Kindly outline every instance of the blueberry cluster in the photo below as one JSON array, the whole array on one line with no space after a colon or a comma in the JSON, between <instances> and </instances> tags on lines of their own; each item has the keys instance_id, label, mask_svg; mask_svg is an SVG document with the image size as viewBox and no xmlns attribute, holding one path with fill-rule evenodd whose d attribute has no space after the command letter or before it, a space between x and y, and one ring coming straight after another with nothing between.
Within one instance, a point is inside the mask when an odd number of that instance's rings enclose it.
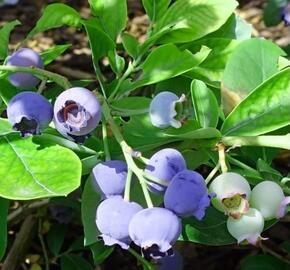
<instances>
[{"instance_id":1,"label":"blueberry cluster","mask_svg":"<svg viewBox=\"0 0 290 270\"><path fill-rule=\"evenodd\" d=\"M99 102L93 93L87 89L79 87L70 88L59 95L56 100L54 106L44 97L39 93L26 90L33 90L41 80L30 73L15 72L8 76L10 83L23 91L13 97L10 101L7 107L8 120L13 124L13 129L20 132L22 136L35 135L39 134L46 128L53 119L56 129L66 137L79 143L83 143L88 136L97 126L101 118L101 107ZM7 65L15 66L44 68L43 62L39 54L31 49L27 48L21 48L7 58Z\"/></svg>"},{"instance_id":2,"label":"blueberry cluster","mask_svg":"<svg viewBox=\"0 0 290 270\"><path fill-rule=\"evenodd\" d=\"M218 210L223 212L228 215L227 226L229 232L239 243L247 240L249 243L256 244L259 239L261 239L261 234L264 228L264 221L283 217L286 213L285 209L286 205L290 203L290 197L285 197L281 187L277 183L270 181L263 181L256 185L252 190L247 180L239 174L231 172L223 173L214 179L209 188L210 191L215 193L216 197L211 199L213 206Z\"/></svg>"},{"instance_id":3,"label":"blueberry cluster","mask_svg":"<svg viewBox=\"0 0 290 270\"><path fill-rule=\"evenodd\" d=\"M148 188L151 192L164 194L164 207L151 207L144 209L136 203L127 201L122 198L125 188L127 173L127 168L125 163L119 160L114 160L103 162L95 166L93 170L93 178L96 189L102 195L104 199L98 207L96 215L96 224L106 245L118 244L123 248L127 249L132 241L141 248L144 255L155 259L159 259L165 256L173 254L172 246L178 238L181 232L181 217L193 216L199 220L203 218L205 214L205 210L210 204L211 197L208 193L203 177L197 172L186 169L186 163L181 153L174 149L166 148L155 153L147 162L144 172L148 175L161 179L164 184L149 183Z\"/></svg>"}]
</instances>

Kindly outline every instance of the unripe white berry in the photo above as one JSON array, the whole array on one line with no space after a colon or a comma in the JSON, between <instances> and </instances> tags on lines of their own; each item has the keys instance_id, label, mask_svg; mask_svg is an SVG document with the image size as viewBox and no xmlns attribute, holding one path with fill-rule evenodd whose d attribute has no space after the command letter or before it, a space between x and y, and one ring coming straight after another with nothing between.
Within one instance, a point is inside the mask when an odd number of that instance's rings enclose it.
<instances>
[{"instance_id":1,"label":"unripe white berry","mask_svg":"<svg viewBox=\"0 0 290 270\"><path fill-rule=\"evenodd\" d=\"M257 209L252 208L251 207L247 213L242 215L240 219L235 219L231 217L228 218L227 223L227 227L229 232L238 242L239 243L245 240L246 240L252 244L256 244L256 243L259 238L261 233L262 233L264 226L264 219L262 215Z\"/></svg>"}]
</instances>

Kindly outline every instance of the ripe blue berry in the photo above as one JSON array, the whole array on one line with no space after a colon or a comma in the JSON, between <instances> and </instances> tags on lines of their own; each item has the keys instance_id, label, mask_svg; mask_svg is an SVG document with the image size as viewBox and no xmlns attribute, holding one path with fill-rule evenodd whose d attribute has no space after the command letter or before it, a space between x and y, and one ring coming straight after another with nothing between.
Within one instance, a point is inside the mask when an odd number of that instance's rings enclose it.
<instances>
[{"instance_id":1,"label":"ripe blue berry","mask_svg":"<svg viewBox=\"0 0 290 270\"><path fill-rule=\"evenodd\" d=\"M286 25L290 25L290 3L289 3L283 8L282 13L282 18Z\"/></svg>"},{"instance_id":2,"label":"ripe blue berry","mask_svg":"<svg viewBox=\"0 0 290 270\"><path fill-rule=\"evenodd\" d=\"M185 217L193 215L199 220L203 218L205 214L205 210L210 204L210 196L207 190L204 178L198 173L190 170L183 170L174 176L167 189L165 193L164 200L164 204L166 208L174 212L177 216Z\"/></svg>"},{"instance_id":3,"label":"ripe blue berry","mask_svg":"<svg viewBox=\"0 0 290 270\"><path fill-rule=\"evenodd\" d=\"M145 172L154 176L164 181L169 183L174 176L179 172L186 169L186 162L181 153L174 149L170 148L166 148L161 150L157 152L150 158L148 163L145 169ZM148 186L150 191L159 193L165 191L166 187L162 185L155 183L149 183Z\"/></svg>"},{"instance_id":4,"label":"ripe blue berry","mask_svg":"<svg viewBox=\"0 0 290 270\"><path fill-rule=\"evenodd\" d=\"M159 128L166 128L171 126L176 128L180 128L181 126L181 122L174 117L176 117L178 113L176 110L176 104L181 103L185 100L185 96L183 95L179 98L178 96L173 93L168 91L164 91L156 95L151 102L149 112L150 117L152 125L153 125Z\"/></svg>"},{"instance_id":5,"label":"ripe blue berry","mask_svg":"<svg viewBox=\"0 0 290 270\"><path fill-rule=\"evenodd\" d=\"M21 48L8 57L7 61L7 65L13 66L30 67L44 68L44 65L42 60L38 53L31 49L27 48ZM34 87L38 84L40 80L38 78L31 74L27 73L26 73L19 72L9 75L9 81L15 86L19 88L28 90Z\"/></svg>"},{"instance_id":6,"label":"ripe blue berry","mask_svg":"<svg viewBox=\"0 0 290 270\"><path fill-rule=\"evenodd\" d=\"M109 246L116 244L120 245L123 249L128 249L131 242L129 235L128 228L130 222L133 216L137 213L142 210L142 207L138 204L134 202L125 202L121 196L114 196L105 200L98 206L96 216L96 224L100 232L102 233L101 236L105 244Z\"/></svg>"},{"instance_id":7,"label":"ripe blue berry","mask_svg":"<svg viewBox=\"0 0 290 270\"><path fill-rule=\"evenodd\" d=\"M183 268L183 259L181 255L178 251L174 250L173 253L173 255L169 256L165 256L158 260L157 259L158 268L156 269L161 270L182 270Z\"/></svg>"},{"instance_id":8,"label":"ripe blue berry","mask_svg":"<svg viewBox=\"0 0 290 270\"><path fill-rule=\"evenodd\" d=\"M10 101L7 107L7 111L8 119L13 126L14 130L20 131L21 135L23 136L40 134L42 130L43 130L48 126L52 119L53 115L53 109L51 104L41 95L37 93L28 91L26 92L22 92L14 96Z\"/></svg>"},{"instance_id":9,"label":"ripe blue berry","mask_svg":"<svg viewBox=\"0 0 290 270\"><path fill-rule=\"evenodd\" d=\"M106 161L98 164L94 167L92 173L95 186L98 191L105 197L109 197L115 195L122 195L124 191L125 187L127 172L127 166L125 162L120 160L109 160L111 161Z\"/></svg>"},{"instance_id":10,"label":"ripe blue berry","mask_svg":"<svg viewBox=\"0 0 290 270\"><path fill-rule=\"evenodd\" d=\"M142 248L143 253L153 258L157 259L169 254L172 254L172 246L178 238L181 232L181 222L177 216L172 212L164 208L155 207L153 208L148 208L141 211L134 215L129 225L129 234L134 243Z\"/></svg>"},{"instance_id":11,"label":"ripe blue berry","mask_svg":"<svg viewBox=\"0 0 290 270\"><path fill-rule=\"evenodd\" d=\"M54 109L54 121L56 129L63 135L68 138L79 143L83 143L84 141L95 128L98 124L101 118L101 107L99 102L95 95L92 92L85 88L79 87L75 87L67 90L61 93L57 98L55 102Z\"/></svg>"},{"instance_id":12,"label":"ripe blue berry","mask_svg":"<svg viewBox=\"0 0 290 270\"><path fill-rule=\"evenodd\" d=\"M277 183L270 181L263 181L258 184L253 188L250 201L251 207L255 208L259 210L263 216L265 220L271 220L269 219L279 218L283 217L286 213L286 207L290 202L290 197L285 197L282 189Z\"/></svg>"}]
</instances>

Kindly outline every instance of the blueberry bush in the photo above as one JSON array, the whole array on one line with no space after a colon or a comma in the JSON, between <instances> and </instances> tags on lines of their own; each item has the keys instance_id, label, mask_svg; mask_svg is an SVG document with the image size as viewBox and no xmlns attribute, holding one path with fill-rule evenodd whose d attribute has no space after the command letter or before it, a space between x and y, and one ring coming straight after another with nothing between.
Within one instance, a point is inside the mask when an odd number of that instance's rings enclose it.
<instances>
[{"instance_id":1,"label":"blueberry bush","mask_svg":"<svg viewBox=\"0 0 290 270\"><path fill-rule=\"evenodd\" d=\"M83 19L78 11L63 3L54 3L46 6L36 24L12 53L8 47L10 34L21 22L17 20L8 22L0 28L0 216L0 258L5 259L2 270L7 270L11 246L7 246L7 222L32 209L39 222L39 230L45 230L44 215L51 215L59 224L50 229L46 239L39 235L44 254L43 270L56 265L63 269L90 269L108 259L115 248L121 248L135 257L143 269L183 269L182 255L173 248L176 241L187 241L204 245L220 246L232 244L263 246L264 232L286 215L290 201L289 172L276 170L272 160L284 149L290 150L290 63L285 52L272 42L261 38L252 38L252 27L234 12L238 4L235 0L141 0L150 22L145 40L141 42L126 30L127 18L127 0L89 0L91 14ZM69 44L60 44L39 53L25 46L26 42L39 33L62 27L70 27L86 33L96 79L72 81L62 75L49 71L46 67L68 49ZM80 211L83 234L62 253L66 231L65 225L73 219L76 211ZM265 254L250 257L246 264L250 265L264 261L275 269L286 269L285 263ZM92 258L77 256L75 252L84 249L92 250ZM282 17L289 24L290 8L283 5ZM108 62L110 72L104 72L103 60ZM8 208L16 203L18 207L8 215Z\"/></svg>"}]
</instances>

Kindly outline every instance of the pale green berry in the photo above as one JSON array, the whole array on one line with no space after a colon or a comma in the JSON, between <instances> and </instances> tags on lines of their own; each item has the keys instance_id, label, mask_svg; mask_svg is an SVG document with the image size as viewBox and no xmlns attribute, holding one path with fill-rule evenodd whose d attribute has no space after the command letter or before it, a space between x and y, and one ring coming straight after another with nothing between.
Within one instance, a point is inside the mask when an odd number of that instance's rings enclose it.
<instances>
[{"instance_id":1,"label":"pale green berry","mask_svg":"<svg viewBox=\"0 0 290 270\"><path fill-rule=\"evenodd\" d=\"M242 215L239 219L235 219L231 217L228 218L227 223L227 228L230 234L240 243L245 240L246 240L252 244L256 244L257 240L261 237L260 234L262 233L264 226L264 219L262 215L257 209L252 208L251 207L247 213Z\"/></svg>"},{"instance_id":2,"label":"pale green berry","mask_svg":"<svg viewBox=\"0 0 290 270\"><path fill-rule=\"evenodd\" d=\"M265 220L281 217L285 215L285 208L288 203L289 197L285 197L282 188L276 183L272 181L263 181L254 187L251 194L250 202L251 206L259 210L263 216Z\"/></svg>"},{"instance_id":3,"label":"pale green berry","mask_svg":"<svg viewBox=\"0 0 290 270\"><path fill-rule=\"evenodd\" d=\"M216 197L212 199L212 203L214 207L220 211L230 213L231 211L238 212L242 213L248 211L248 201L251 191L250 185L245 178L240 175L236 173L231 172L227 172L221 174L212 181L209 188L209 193L215 193Z\"/></svg>"}]
</instances>

